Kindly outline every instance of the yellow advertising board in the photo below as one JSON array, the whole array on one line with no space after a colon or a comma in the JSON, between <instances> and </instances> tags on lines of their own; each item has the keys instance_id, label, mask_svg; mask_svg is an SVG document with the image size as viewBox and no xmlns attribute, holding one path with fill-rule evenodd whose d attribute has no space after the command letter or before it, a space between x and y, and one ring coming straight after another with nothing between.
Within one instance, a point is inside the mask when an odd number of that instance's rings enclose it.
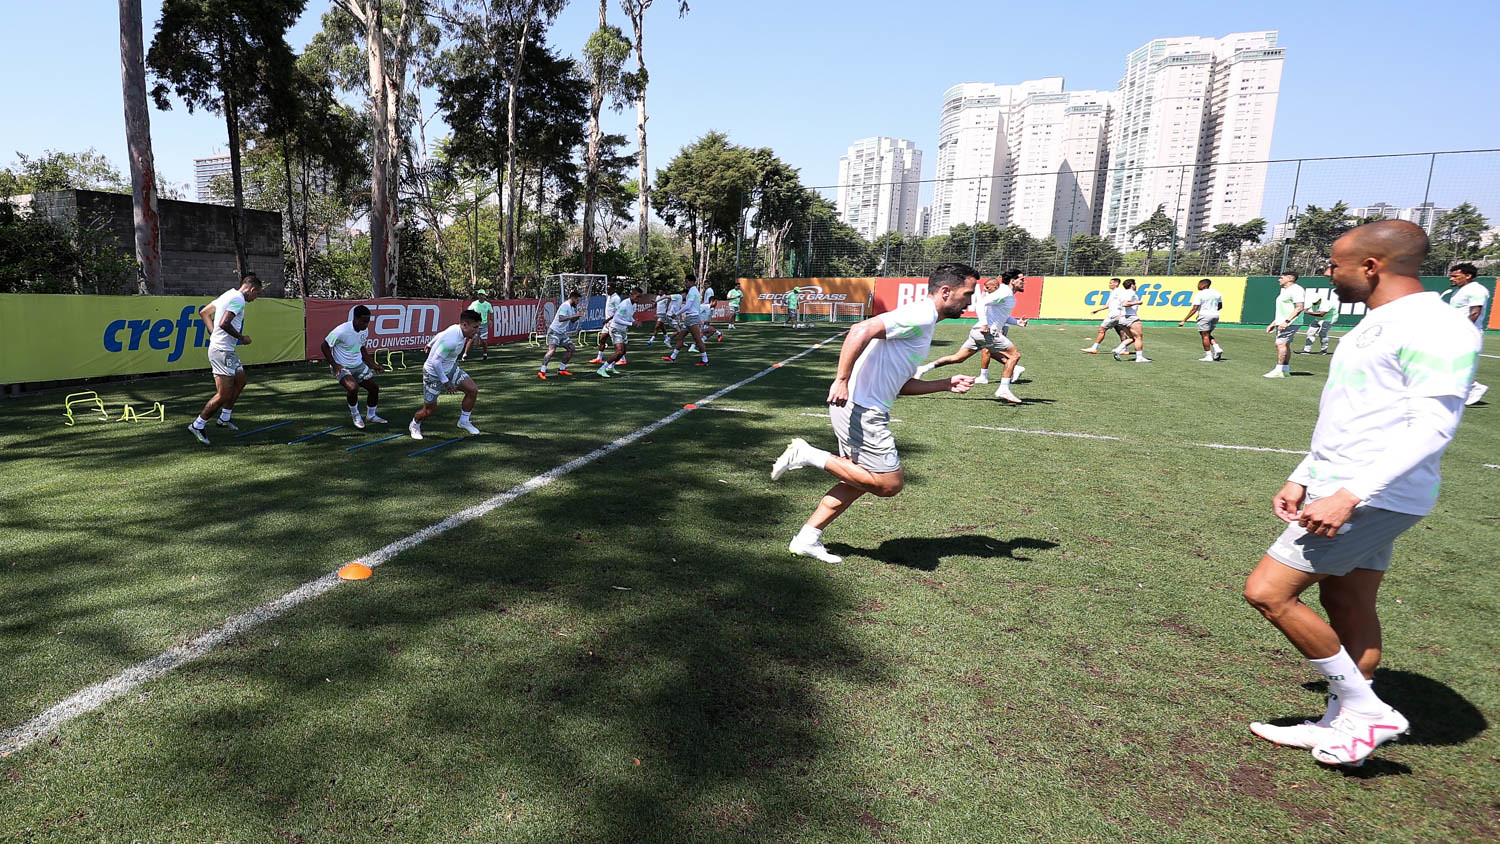
<instances>
[{"instance_id":1,"label":"yellow advertising board","mask_svg":"<svg viewBox=\"0 0 1500 844\"><path fill-rule=\"evenodd\" d=\"M0 383L17 383L208 368L207 353L208 332L197 312L211 299L179 296L113 296L34 294L0 294ZM239 356L246 365L303 359L304 308L302 300L261 298L247 305L242 331L254 342L239 348Z\"/></svg>"},{"instance_id":2,"label":"yellow advertising board","mask_svg":"<svg viewBox=\"0 0 1500 844\"><path fill-rule=\"evenodd\" d=\"M743 314L772 314L772 304L784 306L787 291L797 287L802 303L819 302L868 304L873 295L877 278L740 278L739 282L743 293L741 309ZM718 297L723 298L725 293L719 292Z\"/></svg>"},{"instance_id":3,"label":"yellow advertising board","mask_svg":"<svg viewBox=\"0 0 1500 844\"><path fill-rule=\"evenodd\" d=\"M1103 319L1104 311L1095 315L1094 310L1104 307L1109 295L1108 277L1062 277L1050 276L1045 279L1040 314L1041 318L1072 319ZM1141 319L1149 321L1179 321L1188 313L1200 277L1173 276L1169 277L1137 277L1137 291L1143 303L1137 312ZM1212 288L1220 292L1223 298L1220 320L1226 323L1240 322L1246 289L1246 277L1210 277Z\"/></svg>"}]
</instances>

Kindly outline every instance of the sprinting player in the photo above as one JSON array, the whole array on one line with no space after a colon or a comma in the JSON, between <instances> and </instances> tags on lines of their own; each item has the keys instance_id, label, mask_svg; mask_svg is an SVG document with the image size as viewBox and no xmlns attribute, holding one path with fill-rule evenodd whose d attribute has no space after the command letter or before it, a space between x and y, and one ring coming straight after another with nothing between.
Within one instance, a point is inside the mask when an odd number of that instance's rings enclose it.
<instances>
[{"instance_id":1,"label":"sprinting player","mask_svg":"<svg viewBox=\"0 0 1500 844\"><path fill-rule=\"evenodd\" d=\"M478 312L466 309L460 316L460 321L435 335L427 344L427 355L422 374L424 406L415 413L409 425L410 436L417 440L423 439L421 423L435 413L438 397L445 391L460 390L464 395L457 427L475 436L482 432L470 422L470 415L476 403L479 390L472 378L459 367L459 358L468 341L479 334L482 318Z\"/></svg>"},{"instance_id":2,"label":"sprinting player","mask_svg":"<svg viewBox=\"0 0 1500 844\"><path fill-rule=\"evenodd\" d=\"M242 332L246 305L258 298L263 284L254 272L244 274L239 288L228 290L200 310L199 316L211 334L207 352L215 384L215 394L187 428L197 440L206 445L210 443L204 432L206 421L218 411L217 425L232 431L239 429L231 420L233 409L247 382L246 372L237 355L237 345L251 345L251 337Z\"/></svg>"},{"instance_id":3,"label":"sprinting player","mask_svg":"<svg viewBox=\"0 0 1500 844\"><path fill-rule=\"evenodd\" d=\"M735 281L726 295L730 318L727 328L732 329L736 327L737 319L740 312L743 296L743 292L738 281Z\"/></svg>"},{"instance_id":4,"label":"sprinting player","mask_svg":"<svg viewBox=\"0 0 1500 844\"><path fill-rule=\"evenodd\" d=\"M1212 335L1219 321L1223 300L1222 293L1211 289L1211 279L1203 278L1198 283L1198 289L1192 299L1192 306L1184 318L1179 323L1180 328L1190 319L1197 317L1196 326L1201 338L1204 354L1198 361L1214 362L1222 359L1222 349Z\"/></svg>"},{"instance_id":5,"label":"sprinting player","mask_svg":"<svg viewBox=\"0 0 1500 844\"><path fill-rule=\"evenodd\" d=\"M1020 270L1013 269L1004 271L998 279L993 279L988 282L982 282L983 288L976 288L975 300L970 306L979 314L981 303L980 289L984 290L987 295L995 290L998 282L1003 280L1010 285L1015 293L1024 292L1025 279ZM977 384L989 384L988 371L992 358L989 347L981 350L981 371L975 382ZM1028 320L1024 318L1018 318L1012 315L1007 318L1006 325L1000 330L1007 336L1011 325L1026 327ZM1019 382L1026 369L1024 365L1016 364L1013 375L1013 382Z\"/></svg>"},{"instance_id":6,"label":"sprinting player","mask_svg":"<svg viewBox=\"0 0 1500 844\"><path fill-rule=\"evenodd\" d=\"M467 356L476 340L482 351L482 359L488 359L488 349L489 329L493 305L486 290L481 289L476 291L476 298L468 305L466 309L479 314L481 318L481 325L478 337L467 340L463 352L462 359L467 361Z\"/></svg>"},{"instance_id":7,"label":"sprinting player","mask_svg":"<svg viewBox=\"0 0 1500 844\"><path fill-rule=\"evenodd\" d=\"M700 308L703 332L706 339L713 339L717 342L722 342L724 338L723 333L711 323L713 305L718 301L713 287L705 282Z\"/></svg>"},{"instance_id":8,"label":"sprinting player","mask_svg":"<svg viewBox=\"0 0 1500 844\"><path fill-rule=\"evenodd\" d=\"M1128 331L1119 323L1120 303L1124 300L1126 292L1121 289L1121 279L1116 277L1110 279L1108 283L1109 294L1105 305L1092 310L1091 314L1097 314L1101 311L1107 311L1106 317L1101 321L1095 340L1090 346L1080 350L1086 353L1097 354L1100 346L1108 331L1112 328L1117 332L1120 342L1113 351L1117 353L1123 352L1129 343Z\"/></svg>"},{"instance_id":9,"label":"sprinting player","mask_svg":"<svg viewBox=\"0 0 1500 844\"><path fill-rule=\"evenodd\" d=\"M378 415L379 387L374 378L375 373L385 371L374 360L366 345L371 312L367 306L358 305L353 308L350 320L334 328L321 343L321 351L325 360L329 362L334 377L345 389L348 406L354 427L361 430L366 427L365 420L383 424L388 421ZM362 417L358 404L360 387L367 391L367 414Z\"/></svg>"},{"instance_id":10,"label":"sprinting player","mask_svg":"<svg viewBox=\"0 0 1500 844\"><path fill-rule=\"evenodd\" d=\"M1282 289L1275 301L1275 321L1267 327L1266 333L1276 333L1277 366L1262 377L1268 378L1290 378L1290 345L1295 339L1297 328L1296 318L1305 308L1306 291L1298 283L1298 274L1294 272L1285 272L1277 279Z\"/></svg>"},{"instance_id":11,"label":"sprinting player","mask_svg":"<svg viewBox=\"0 0 1500 844\"><path fill-rule=\"evenodd\" d=\"M1120 361L1130 342L1135 344L1135 363L1154 363L1144 355L1144 336L1143 325L1138 316L1138 308L1143 302L1138 293L1135 279L1124 279L1121 289L1125 291L1123 301L1120 302L1120 313L1116 321L1118 326L1122 327L1129 338L1125 341L1113 351L1113 357Z\"/></svg>"},{"instance_id":12,"label":"sprinting player","mask_svg":"<svg viewBox=\"0 0 1500 844\"><path fill-rule=\"evenodd\" d=\"M548 347L538 372L539 379L546 380L548 365L556 350L561 347L566 351L558 371L558 375L573 376L572 372L567 367L577 349L573 338L583 314L579 309L580 297L578 290L569 290L566 300L559 306L549 327L547 334Z\"/></svg>"},{"instance_id":13,"label":"sprinting player","mask_svg":"<svg viewBox=\"0 0 1500 844\"><path fill-rule=\"evenodd\" d=\"M787 311L787 325L794 327L797 323L796 316L800 299L799 288L793 287L787 292L785 300Z\"/></svg>"},{"instance_id":14,"label":"sprinting player","mask_svg":"<svg viewBox=\"0 0 1500 844\"><path fill-rule=\"evenodd\" d=\"M681 292L673 292L665 296L658 296L656 311L657 318L653 327L652 332L645 345L653 345L656 339L657 332L661 331L664 341L675 332L677 325L676 311L679 307L682 296Z\"/></svg>"},{"instance_id":15,"label":"sprinting player","mask_svg":"<svg viewBox=\"0 0 1500 844\"><path fill-rule=\"evenodd\" d=\"M1477 270L1474 264L1465 262L1454 265L1449 274L1451 288L1457 288L1452 294L1449 304L1465 316L1469 321L1483 332L1489 292L1481 283L1476 280ZM1489 387L1476 381L1471 386L1466 399L1466 405L1473 405L1482 399Z\"/></svg>"},{"instance_id":16,"label":"sprinting player","mask_svg":"<svg viewBox=\"0 0 1500 844\"><path fill-rule=\"evenodd\" d=\"M1303 313L1304 327L1304 345L1298 354L1312 354L1314 342L1320 342L1321 354L1330 355L1330 335L1333 324L1337 321L1339 313L1337 296L1331 290L1313 289L1308 292ZM1321 274L1325 276L1329 274L1326 267Z\"/></svg>"},{"instance_id":17,"label":"sprinting player","mask_svg":"<svg viewBox=\"0 0 1500 844\"><path fill-rule=\"evenodd\" d=\"M848 333L841 349L836 375L826 398L839 447L839 457L812 446L800 438L793 439L773 465L771 476L776 481L788 470L810 467L822 468L838 479L788 546L791 552L830 563L841 562L841 558L828 552L821 541L823 530L858 498L867 493L883 497L895 496L903 489L905 478L889 424L891 407L897 395L916 395L947 391L964 394L974 385L972 376L955 375L945 380L926 381L913 377L918 364L929 352L936 323L942 319L961 317L968 306L978 279L977 271L964 264L947 263L937 266L929 282L929 297L858 323Z\"/></svg>"},{"instance_id":18,"label":"sprinting player","mask_svg":"<svg viewBox=\"0 0 1500 844\"><path fill-rule=\"evenodd\" d=\"M608 294L604 312L604 324L598 331L597 352L595 357L588 362L594 364L604 364L604 356L610 350L608 326L616 310L621 298L616 283L611 283L607 286Z\"/></svg>"},{"instance_id":19,"label":"sprinting player","mask_svg":"<svg viewBox=\"0 0 1500 844\"><path fill-rule=\"evenodd\" d=\"M700 360L695 366L708 366L709 360L702 329L701 292L694 282L693 276L690 272L687 276L687 285L684 290L683 299L679 307L679 327L672 341L673 348L669 355L662 356L664 361L675 362L682 347L684 339L690 335L693 341L694 348L700 350Z\"/></svg>"},{"instance_id":20,"label":"sprinting player","mask_svg":"<svg viewBox=\"0 0 1500 844\"><path fill-rule=\"evenodd\" d=\"M651 307L652 297L637 286L630 289L628 296L620 300L606 327L614 349L612 357L601 365L595 373L603 377L610 377L616 366L624 363L628 341L628 331L635 323L635 315L638 311Z\"/></svg>"},{"instance_id":21,"label":"sprinting player","mask_svg":"<svg viewBox=\"0 0 1500 844\"><path fill-rule=\"evenodd\" d=\"M1420 226L1404 221L1384 220L1355 228L1336 240L1331 253L1332 279L1341 301L1366 303L1369 312L1337 347L1323 392L1310 452L1271 501L1274 513L1289 524L1248 577L1244 596L1329 680L1328 709L1320 720L1286 727L1254 722L1252 732L1275 743L1311 750L1313 758L1324 764L1358 764L1380 745L1407 731L1408 720L1378 697L1371 684L1383 648L1375 598L1398 537L1434 508L1440 477L1440 458L1459 426L1468 383L1477 363L1482 338L1472 324L1424 289L1418 276L1429 242ZM1316 582L1328 622L1299 599Z\"/></svg>"},{"instance_id":22,"label":"sprinting player","mask_svg":"<svg viewBox=\"0 0 1500 844\"><path fill-rule=\"evenodd\" d=\"M1022 404L1010 388L1016 365L1021 356L1020 349L1003 333L1016 302L1014 291L1006 280L997 278L985 282L986 292L980 306L978 320L960 349L954 353L918 367L915 371L915 377L919 378L936 368L964 361L980 349L990 350L1002 361L1002 375L995 396L1010 404Z\"/></svg>"}]
</instances>

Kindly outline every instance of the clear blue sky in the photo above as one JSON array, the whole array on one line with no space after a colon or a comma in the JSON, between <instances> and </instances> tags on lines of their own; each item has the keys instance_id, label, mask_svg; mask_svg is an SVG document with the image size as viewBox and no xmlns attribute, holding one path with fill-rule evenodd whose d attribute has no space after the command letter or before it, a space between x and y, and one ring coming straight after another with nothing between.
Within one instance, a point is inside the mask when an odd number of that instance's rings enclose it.
<instances>
[{"instance_id":1,"label":"clear blue sky","mask_svg":"<svg viewBox=\"0 0 1500 844\"><path fill-rule=\"evenodd\" d=\"M1154 3L1147 13L1117 2L1015 4L978 0L943 3L813 0L695 0L689 16L678 19L673 0L658 0L646 23L652 170L708 129L724 131L738 144L771 147L813 186L835 182L838 157L853 139L883 134L915 140L924 153L924 176L935 172L938 113L943 90L963 81L1011 82L1051 75L1065 76L1067 89L1114 88L1128 51L1155 37L1278 28L1286 56L1272 157L1326 156L1500 147L1500 17L1482 0L1346 4L1268 0L1253 4ZM125 170L115 4L72 0L33 3L10 0L0 41L0 162L9 163L17 152L95 148ZM1414 204L1425 188L1426 163L1406 161L1307 166L1302 174L1301 201ZM217 116L179 109L151 114L157 168L172 182L190 182L193 158L225 147L223 123ZM1471 198L1493 217L1500 216L1500 154L1441 162L1432 197L1441 204ZM595 24L597 6L589 0L574 0L550 31L549 42L574 55ZM313 0L289 39L299 49L317 29L327 0ZM1275 167L1268 178L1268 209L1289 196L1293 167ZM609 115L607 128L634 138L633 113ZM146 40L150 44L160 0L145 0ZM611 19L628 27L611 0Z\"/></svg>"}]
</instances>

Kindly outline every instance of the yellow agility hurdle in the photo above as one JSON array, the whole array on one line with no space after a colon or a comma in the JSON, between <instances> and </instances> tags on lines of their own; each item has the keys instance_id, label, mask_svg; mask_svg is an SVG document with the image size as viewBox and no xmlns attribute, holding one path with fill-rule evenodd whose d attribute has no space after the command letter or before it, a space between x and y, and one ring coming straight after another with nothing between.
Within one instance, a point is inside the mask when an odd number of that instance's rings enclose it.
<instances>
[{"instance_id":1,"label":"yellow agility hurdle","mask_svg":"<svg viewBox=\"0 0 1500 844\"><path fill-rule=\"evenodd\" d=\"M101 414L101 421L108 421L109 417L102 401L95 390L68 394L65 398L65 416L67 420L64 424L68 426L74 426L76 422L73 409L75 405L91 405Z\"/></svg>"}]
</instances>

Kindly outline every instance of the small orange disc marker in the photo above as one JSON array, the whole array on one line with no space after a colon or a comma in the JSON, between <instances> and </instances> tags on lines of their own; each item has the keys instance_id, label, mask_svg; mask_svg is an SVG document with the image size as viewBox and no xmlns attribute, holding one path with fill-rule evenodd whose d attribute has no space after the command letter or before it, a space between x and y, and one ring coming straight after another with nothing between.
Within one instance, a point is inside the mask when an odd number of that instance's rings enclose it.
<instances>
[{"instance_id":1,"label":"small orange disc marker","mask_svg":"<svg viewBox=\"0 0 1500 844\"><path fill-rule=\"evenodd\" d=\"M350 581L367 579L372 576L373 571L369 566L358 563L349 563L339 569L337 573L341 579Z\"/></svg>"},{"instance_id":2,"label":"small orange disc marker","mask_svg":"<svg viewBox=\"0 0 1500 844\"><path fill-rule=\"evenodd\" d=\"M779 363L776 363L772 365L775 368L781 368L783 364Z\"/></svg>"},{"instance_id":3,"label":"small orange disc marker","mask_svg":"<svg viewBox=\"0 0 1500 844\"><path fill-rule=\"evenodd\" d=\"M692 410L693 409L697 409L697 405L693 403L689 403L684 405L684 409Z\"/></svg>"}]
</instances>

